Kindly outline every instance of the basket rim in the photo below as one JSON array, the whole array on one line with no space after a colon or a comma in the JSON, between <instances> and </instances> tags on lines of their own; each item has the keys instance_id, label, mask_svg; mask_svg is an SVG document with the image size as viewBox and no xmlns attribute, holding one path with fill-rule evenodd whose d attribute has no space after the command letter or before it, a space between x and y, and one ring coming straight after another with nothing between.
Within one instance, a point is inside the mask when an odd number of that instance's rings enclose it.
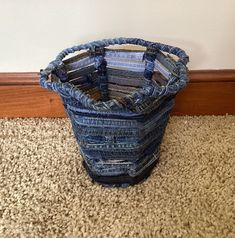
<instances>
[{"instance_id":1,"label":"basket rim","mask_svg":"<svg viewBox=\"0 0 235 238\"><path fill-rule=\"evenodd\" d=\"M98 111L108 111L113 110L128 109L132 107L137 104L140 105L144 102L146 98L152 98L156 99L161 96L166 96L171 94L175 94L179 91L185 87L188 81L187 69L186 65L190 59L185 52L179 48L159 43L156 43L136 38L115 38L113 39L106 39L101 41L97 41L91 42L87 44L80 45L68 48L59 53L55 60L50 63L45 69L40 71L40 85L43 87L58 93L63 97L71 97L75 99L80 102L85 108L89 108ZM147 83L143 88L136 90L129 95L122 98L124 102L121 102L116 99L111 99L107 101L97 101L91 98L89 95L77 88L72 84L68 82L51 82L47 80L52 71L61 65L62 61L67 55L76 51L85 50L89 49L93 47L103 47L111 45L121 45L123 44L127 45L129 44L155 48L161 51L176 55L180 59L175 63L179 73L179 77L177 78L174 76L169 79L167 85L163 86L158 85L152 80Z\"/></svg>"}]
</instances>

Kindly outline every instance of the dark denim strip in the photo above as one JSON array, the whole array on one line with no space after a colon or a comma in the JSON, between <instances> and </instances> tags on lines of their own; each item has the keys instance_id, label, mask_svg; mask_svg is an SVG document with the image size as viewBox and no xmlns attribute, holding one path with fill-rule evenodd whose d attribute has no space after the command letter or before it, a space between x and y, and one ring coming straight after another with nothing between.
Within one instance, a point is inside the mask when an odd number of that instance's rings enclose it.
<instances>
[{"instance_id":1,"label":"dark denim strip","mask_svg":"<svg viewBox=\"0 0 235 238\"><path fill-rule=\"evenodd\" d=\"M126 186L134 185L143 181L148 178L152 170L155 166L157 162L157 161L147 168L140 174L135 177L133 177L123 174L124 175L114 176L101 176L96 174L92 172L86 164L84 160L83 163L83 164L88 173L93 180L94 181L99 183L107 187L128 187Z\"/></svg>"}]
</instances>

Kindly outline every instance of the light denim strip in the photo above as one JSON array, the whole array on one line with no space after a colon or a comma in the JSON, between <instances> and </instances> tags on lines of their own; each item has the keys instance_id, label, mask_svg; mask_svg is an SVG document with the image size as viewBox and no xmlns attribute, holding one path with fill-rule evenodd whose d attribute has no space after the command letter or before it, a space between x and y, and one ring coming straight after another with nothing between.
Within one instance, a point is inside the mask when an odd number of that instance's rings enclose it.
<instances>
[{"instance_id":1,"label":"light denim strip","mask_svg":"<svg viewBox=\"0 0 235 238\"><path fill-rule=\"evenodd\" d=\"M85 57L87 58L80 59L80 60L69 64L65 64L65 67L67 71L77 70L81 68L86 67L92 64L94 64L94 57Z\"/></svg>"},{"instance_id":2,"label":"light denim strip","mask_svg":"<svg viewBox=\"0 0 235 238\"><path fill-rule=\"evenodd\" d=\"M130 60L130 59L142 62L144 64L143 60L144 52L129 52L111 51L107 51L105 56L107 57L107 61L111 64L109 65L115 65L115 64L112 63L118 63L120 62L120 59L125 59ZM158 57L160 60L161 58L161 62L156 59L155 62L155 66L154 70L159 72L162 73L165 78L169 79L172 73L161 63L163 61L163 57L160 53ZM138 67L139 67L140 71L143 71L144 69L141 63L140 64ZM127 62L134 65L134 69L136 66L135 64L138 62ZM131 66L130 68L126 68L129 70L131 70ZM117 66L121 66L122 64L119 65L117 64L116 65ZM137 69L136 71L138 72ZM127 65L129 64L125 64ZM109 59L110 58L112 59Z\"/></svg>"},{"instance_id":3,"label":"light denim strip","mask_svg":"<svg viewBox=\"0 0 235 238\"><path fill-rule=\"evenodd\" d=\"M112 68L116 68L123 69L129 71L139 72L143 72L145 68L145 63L143 62L135 62L119 61L116 59L107 59L107 66ZM155 62L154 71L159 71L166 79L170 79L170 78L172 75L173 74L158 61L156 59Z\"/></svg>"},{"instance_id":4,"label":"light denim strip","mask_svg":"<svg viewBox=\"0 0 235 238\"><path fill-rule=\"evenodd\" d=\"M143 72L145 68L145 66L144 62L136 62L124 61L120 60L120 61L113 59L108 59L107 57L107 67L116 68L127 70L138 72Z\"/></svg>"},{"instance_id":5,"label":"light denim strip","mask_svg":"<svg viewBox=\"0 0 235 238\"><path fill-rule=\"evenodd\" d=\"M84 117L86 116L81 117L78 115L73 115L73 118L77 124L82 125L88 126L92 124L94 126L98 126L111 127L115 126L124 128L133 127L133 126L138 127L139 123L135 121L131 120L131 121L126 120L122 120L114 119L110 120L109 118L96 118Z\"/></svg>"},{"instance_id":6,"label":"light denim strip","mask_svg":"<svg viewBox=\"0 0 235 238\"><path fill-rule=\"evenodd\" d=\"M165 78L169 80L171 78L172 74L169 70L162 65L159 61L155 60L155 65L154 69L155 71L159 71Z\"/></svg>"},{"instance_id":7,"label":"light denim strip","mask_svg":"<svg viewBox=\"0 0 235 238\"><path fill-rule=\"evenodd\" d=\"M105 57L108 58L116 58L120 59L135 60L142 61L143 59L144 52L140 52L124 51L108 51L108 49L105 53Z\"/></svg>"}]
</instances>

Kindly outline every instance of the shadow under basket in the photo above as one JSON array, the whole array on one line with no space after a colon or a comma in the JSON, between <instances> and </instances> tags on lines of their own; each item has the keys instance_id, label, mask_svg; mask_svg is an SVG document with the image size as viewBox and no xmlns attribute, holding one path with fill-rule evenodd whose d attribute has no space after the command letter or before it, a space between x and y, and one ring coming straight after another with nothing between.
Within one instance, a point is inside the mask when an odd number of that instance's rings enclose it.
<instances>
[{"instance_id":1,"label":"shadow under basket","mask_svg":"<svg viewBox=\"0 0 235 238\"><path fill-rule=\"evenodd\" d=\"M176 47L134 38L117 38L88 43L63 50L48 66L45 70L40 71L40 82L41 86L57 92L61 97L67 113L71 121L73 130L81 151L84 166L92 180L109 187L125 187L141 182L148 177L159 159L161 141L174 103L174 96L187 85L188 78L186 65L188 61L188 57L184 51ZM111 45L135 45L142 46L143 50L137 50L110 48ZM170 54L178 56L177 62Z\"/></svg>"}]
</instances>

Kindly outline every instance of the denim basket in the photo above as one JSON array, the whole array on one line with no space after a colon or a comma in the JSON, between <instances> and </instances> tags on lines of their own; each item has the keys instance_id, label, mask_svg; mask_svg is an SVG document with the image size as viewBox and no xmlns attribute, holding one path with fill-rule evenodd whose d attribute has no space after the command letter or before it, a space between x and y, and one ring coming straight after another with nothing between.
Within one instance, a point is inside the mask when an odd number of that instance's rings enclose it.
<instances>
[{"instance_id":1,"label":"denim basket","mask_svg":"<svg viewBox=\"0 0 235 238\"><path fill-rule=\"evenodd\" d=\"M173 104L175 95L187 85L188 78L186 65L189 59L185 52L179 48L134 38L117 38L93 42L76 46L63 50L45 69L40 71L40 82L41 86L58 93L61 97L67 113L71 120L73 130L83 158L83 164L92 180L106 186L120 186L124 187L138 183L148 177L159 158L160 146ZM136 50L124 47L115 48L111 45L136 45L143 47Z\"/></svg>"}]
</instances>

